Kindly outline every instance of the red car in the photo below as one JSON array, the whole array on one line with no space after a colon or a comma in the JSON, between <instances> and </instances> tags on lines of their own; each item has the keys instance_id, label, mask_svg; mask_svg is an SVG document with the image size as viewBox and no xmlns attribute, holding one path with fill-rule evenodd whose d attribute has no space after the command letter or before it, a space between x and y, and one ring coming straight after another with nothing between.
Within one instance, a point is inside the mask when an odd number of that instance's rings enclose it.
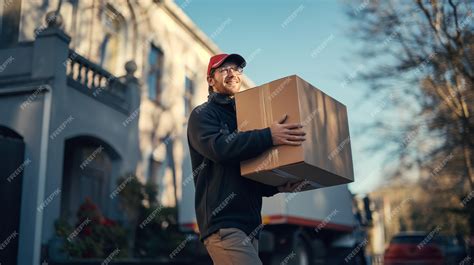
<instances>
[{"instance_id":1,"label":"red car","mask_svg":"<svg viewBox=\"0 0 474 265\"><path fill-rule=\"evenodd\" d=\"M444 257L441 249L433 236L428 233L422 232L402 232L393 237L384 255L384 265L402 265L408 264L425 265L440 265L444 264Z\"/></svg>"}]
</instances>

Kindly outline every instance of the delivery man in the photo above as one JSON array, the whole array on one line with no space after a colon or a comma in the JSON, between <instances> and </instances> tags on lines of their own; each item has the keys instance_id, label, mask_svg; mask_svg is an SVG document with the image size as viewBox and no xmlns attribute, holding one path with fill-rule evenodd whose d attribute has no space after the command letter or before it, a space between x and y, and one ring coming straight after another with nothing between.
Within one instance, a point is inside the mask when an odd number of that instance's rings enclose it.
<instances>
[{"instance_id":1,"label":"delivery man","mask_svg":"<svg viewBox=\"0 0 474 265\"><path fill-rule=\"evenodd\" d=\"M241 132L237 132L237 126L234 94L240 91L242 79L242 72L246 62L243 57L237 54L219 54L210 58L207 73L207 80L209 87L209 94L207 102L195 108L190 115L187 134L192 164L195 188L195 208L200 237L215 264L221 265L230 264L240 264L244 265L262 264L258 256L258 240L260 231L262 227L261 222L262 196L272 196L279 192L290 192L295 190L302 182L275 187L260 183L241 176L240 171L240 162L258 156L273 146L282 145L300 145L305 139L305 133L302 129L303 125L285 123L286 115L279 121L264 129Z\"/></svg>"}]
</instances>

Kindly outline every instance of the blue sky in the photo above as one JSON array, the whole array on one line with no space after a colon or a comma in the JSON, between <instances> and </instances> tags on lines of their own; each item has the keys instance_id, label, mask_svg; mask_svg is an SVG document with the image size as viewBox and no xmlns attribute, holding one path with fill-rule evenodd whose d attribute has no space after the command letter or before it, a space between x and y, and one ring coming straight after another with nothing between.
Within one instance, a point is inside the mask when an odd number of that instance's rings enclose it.
<instances>
[{"instance_id":1,"label":"blue sky","mask_svg":"<svg viewBox=\"0 0 474 265\"><path fill-rule=\"evenodd\" d=\"M356 182L349 186L354 193L364 193L375 188L382 179L382 157L369 154L363 151L372 139L364 135L355 135L354 131L359 130L362 122L366 122L378 102L367 102L361 105L367 86L358 82L353 82L352 78L365 64L356 54L357 42L350 37L351 24L344 12L344 5L338 0L302 1L265 0L261 1L224 1L198 0L176 0L177 4L183 7L184 12L226 53L239 53L249 61L244 73L258 85L289 75L296 74L347 106L351 133L351 142Z\"/></svg>"}]
</instances>

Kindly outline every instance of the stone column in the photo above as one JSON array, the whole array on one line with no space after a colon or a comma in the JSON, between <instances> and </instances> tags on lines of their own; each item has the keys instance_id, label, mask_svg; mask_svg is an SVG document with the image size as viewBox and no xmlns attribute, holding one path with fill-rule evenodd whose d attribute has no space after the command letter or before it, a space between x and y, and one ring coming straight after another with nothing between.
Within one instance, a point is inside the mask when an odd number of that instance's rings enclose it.
<instances>
[{"instance_id":1,"label":"stone column","mask_svg":"<svg viewBox=\"0 0 474 265\"><path fill-rule=\"evenodd\" d=\"M48 80L48 90L45 94L44 101L43 116L41 124L41 130L37 132L40 136L39 161L39 168L36 177L31 179L23 184L19 240L19 249L18 264L25 265L40 264L42 240L42 233L44 233L44 226L51 222L49 219L54 218L59 209L57 200L54 200L43 209L39 207L51 193L62 182L56 178L61 176L50 176L49 169L51 155L49 146L50 125L50 121L54 119L54 101L60 88L64 88L66 84L66 70L64 64L68 56L70 37L61 30L62 20L60 15L54 12L49 12L46 17L46 27L42 27L35 30L36 39L33 45L32 71L31 78L41 80ZM55 156L63 156L56 152Z\"/></svg>"}]
</instances>

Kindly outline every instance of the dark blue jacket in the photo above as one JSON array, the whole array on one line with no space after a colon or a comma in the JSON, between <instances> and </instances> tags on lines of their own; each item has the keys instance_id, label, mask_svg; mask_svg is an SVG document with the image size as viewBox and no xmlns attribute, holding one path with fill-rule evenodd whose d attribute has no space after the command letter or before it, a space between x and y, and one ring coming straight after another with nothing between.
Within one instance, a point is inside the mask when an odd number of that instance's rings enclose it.
<instances>
[{"instance_id":1,"label":"dark blue jacket","mask_svg":"<svg viewBox=\"0 0 474 265\"><path fill-rule=\"evenodd\" d=\"M195 188L195 206L197 221L200 232L201 241L221 228L237 228L254 237L258 238L261 227L262 196L272 196L278 192L277 188L257 182L241 176L240 169L240 162L257 156L273 146L270 128L241 132L237 132L237 125L234 99L220 93L212 93L208 98L207 102L195 108L190 115L187 134L192 164Z\"/></svg>"}]
</instances>

